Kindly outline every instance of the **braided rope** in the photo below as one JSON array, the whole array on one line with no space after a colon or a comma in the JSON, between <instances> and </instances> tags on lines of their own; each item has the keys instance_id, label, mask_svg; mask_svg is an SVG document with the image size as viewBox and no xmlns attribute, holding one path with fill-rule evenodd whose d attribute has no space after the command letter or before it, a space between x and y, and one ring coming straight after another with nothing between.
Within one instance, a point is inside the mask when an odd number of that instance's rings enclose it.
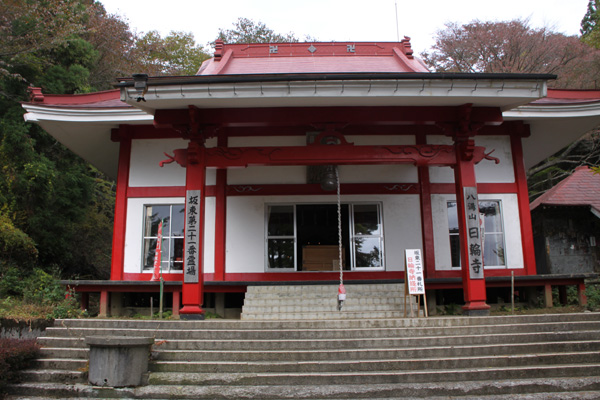
<instances>
[{"instance_id":1,"label":"braided rope","mask_svg":"<svg viewBox=\"0 0 600 400\"><path fill-rule=\"evenodd\" d=\"M337 183L337 202L338 224L338 253L339 259L340 281L340 285L343 285L343 276L342 253L342 231L341 200L341 194L339 174L338 170L338 166L335 166L336 179Z\"/></svg>"}]
</instances>

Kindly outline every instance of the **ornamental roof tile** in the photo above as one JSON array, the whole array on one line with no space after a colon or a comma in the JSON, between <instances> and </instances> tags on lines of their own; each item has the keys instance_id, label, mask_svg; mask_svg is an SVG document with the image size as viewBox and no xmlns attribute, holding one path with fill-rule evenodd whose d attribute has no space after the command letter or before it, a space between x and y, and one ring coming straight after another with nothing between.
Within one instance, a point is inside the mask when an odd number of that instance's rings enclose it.
<instances>
[{"instance_id":1,"label":"ornamental roof tile","mask_svg":"<svg viewBox=\"0 0 600 400\"><path fill-rule=\"evenodd\" d=\"M562 206L590 206L600 213L600 175L596 174L587 166L579 166L571 175L560 182L530 204L530 209L532 210L541 205Z\"/></svg>"}]
</instances>

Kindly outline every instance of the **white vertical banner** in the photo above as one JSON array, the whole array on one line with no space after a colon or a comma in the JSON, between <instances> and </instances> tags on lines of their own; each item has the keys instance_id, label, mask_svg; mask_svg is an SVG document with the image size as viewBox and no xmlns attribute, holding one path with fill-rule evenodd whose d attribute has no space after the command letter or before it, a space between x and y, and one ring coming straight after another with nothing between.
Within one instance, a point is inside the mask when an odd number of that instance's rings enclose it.
<instances>
[{"instance_id":1,"label":"white vertical banner","mask_svg":"<svg viewBox=\"0 0 600 400\"><path fill-rule=\"evenodd\" d=\"M406 275L405 277L410 295L425 295L425 289L422 254L420 249L405 249L406 267Z\"/></svg>"},{"instance_id":2,"label":"white vertical banner","mask_svg":"<svg viewBox=\"0 0 600 400\"><path fill-rule=\"evenodd\" d=\"M463 187L463 194L467 232L468 252L468 262L470 279L484 279L483 266L482 230L480 224L480 217L477 192L476 187Z\"/></svg>"},{"instance_id":3,"label":"white vertical banner","mask_svg":"<svg viewBox=\"0 0 600 400\"><path fill-rule=\"evenodd\" d=\"M184 270L184 283L199 283L199 258L202 254L199 254L199 226L200 200L201 190L187 190L186 195L185 222L185 237Z\"/></svg>"}]
</instances>

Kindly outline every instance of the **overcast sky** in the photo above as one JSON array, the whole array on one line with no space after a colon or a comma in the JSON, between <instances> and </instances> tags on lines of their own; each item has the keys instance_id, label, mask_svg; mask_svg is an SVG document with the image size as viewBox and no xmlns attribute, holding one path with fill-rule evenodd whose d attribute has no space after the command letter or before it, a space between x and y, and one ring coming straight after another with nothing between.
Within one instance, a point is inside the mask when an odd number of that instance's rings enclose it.
<instances>
[{"instance_id":1,"label":"overcast sky","mask_svg":"<svg viewBox=\"0 0 600 400\"><path fill-rule=\"evenodd\" d=\"M466 23L476 19L484 21L501 21L519 18L528 18L532 27L548 26L559 32L571 35L578 35L581 21L586 11L588 0L367 0L224 0L220 1L192 0L100 0L109 13L121 15L137 33L157 30L164 36L173 30L193 33L197 43L204 45L216 38L219 28L230 29L239 16L263 22L277 33L293 33L302 40L307 34L319 41L396 41L398 37L409 36L414 50L418 53L429 48L433 43L433 35L448 22ZM398 23L396 25L396 4Z\"/></svg>"}]
</instances>

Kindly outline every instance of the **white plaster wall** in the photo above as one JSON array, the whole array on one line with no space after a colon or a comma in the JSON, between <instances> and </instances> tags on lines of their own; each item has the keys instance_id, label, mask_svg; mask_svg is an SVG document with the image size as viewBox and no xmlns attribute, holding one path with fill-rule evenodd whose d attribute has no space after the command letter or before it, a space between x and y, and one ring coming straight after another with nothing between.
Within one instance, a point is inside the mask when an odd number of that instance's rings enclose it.
<instances>
[{"instance_id":1,"label":"white plaster wall","mask_svg":"<svg viewBox=\"0 0 600 400\"><path fill-rule=\"evenodd\" d=\"M301 198L288 196L237 196L227 198L227 232L226 255L226 272L231 273L259 273L265 271L265 211L268 204L332 203L336 200L330 196L305 196ZM382 203L384 236L384 251L386 270L395 271L404 270L404 250L408 248L422 248L422 242L419 195L391 195L353 196L342 196L342 202L378 202Z\"/></svg>"},{"instance_id":2,"label":"white plaster wall","mask_svg":"<svg viewBox=\"0 0 600 400\"><path fill-rule=\"evenodd\" d=\"M127 208L126 230L125 239L124 273L142 273L144 208L145 205L178 204L185 204L185 198L181 197L173 198L134 198L128 199ZM214 241L215 219L215 199L211 197L207 197L205 205L206 209L205 220L205 230L204 241L205 245L204 258L204 271L208 273L214 272ZM145 271L149 274L153 273L150 271Z\"/></svg>"},{"instance_id":3,"label":"white plaster wall","mask_svg":"<svg viewBox=\"0 0 600 400\"><path fill-rule=\"evenodd\" d=\"M161 169L159 162L168 159L163 153L173 154L171 150L183 148L187 148L188 141L180 139L140 139L132 141L131 160L129 182L129 186L138 187L161 186L185 186L185 169L175 162L164 165ZM207 169L206 174L206 185L212 185L216 184L216 169ZM212 139L206 142L207 147L213 147L216 143L216 139Z\"/></svg>"},{"instance_id":4,"label":"white plaster wall","mask_svg":"<svg viewBox=\"0 0 600 400\"><path fill-rule=\"evenodd\" d=\"M501 161L497 164L490 160L483 160L475 166L475 171L477 182L482 183L510 183L515 182L511 148L510 138L506 136L480 136L475 138L475 145L486 147L486 153L494 149L494 152L490 155L497 158ZM430 167L430 181L433 183L454 183L453 169L449 167ZM428 136L428 144L435 144L452 145L453 141L450 137L435 135L437 136Z\"/></svg>"},{"instance_id":5,"label":"white plaster wall","mask_svg":"<svg viewBox=\"0 0 600 400\"><path fill-rule=\"evenodd\" d=\"M132 141L129 182L129 186L181 186L185 185L185 169L175 162L165 165L161 168L158 163L168 158L163 153L173 154L173 149L187 148L188 142L181 139L137 139Z\"/></svg>"},{"instance_id":6,"label":"white plaster wall","mask_svg":"<svg viewBox=\"0 0 600 400\"><path fill-rule=\"evenodd\" d=\"M270 166L251 166L253 167L228 169L227 176L227 181L229 185L267 184L306 184L306 167L302 166L280 166L276 167Z\"/></svg>"},{"instance_id":7,"label":"white plaster wall","mask_svg":"<svg viewBox=\"0 0 600 400\"><path fill-rule=\"evenodd\" d=\"M517 195L515 194L479 194L479 200L500 200L505 237L506 261L506 268L515 269L523 268L524 264L521 240L520 222ZM447 213L447 201L457 200L455 195L441 194L431 195L434 232L434 242L436 266L436 270L452 270L448 222Z\"/></svg>"},{"instance_id":8,"label":"white plaster wall","mask_svg":"<svg viewBox=\"0 0 600 400\"><path fill-rule=\"evenodd\" d=\"M389 183L400 182L404 183L409 182L414 183L418 183L418 171L415 166L407 164L402 164L398 165L344 165L339 167L340 180L344 183Z\"/></svg>"},{"instance_id":9,"label":"white plaster wall","mask_svg":"<svg viewBox=\"0 0 600 400\"><path fill-rule=\"evenodd\" d=\"M240 169L228 169L227 181L229 185L268 184L306 184L307 180L307 170L305 166L293 166L279 167L259 166ZM356 166L344 165L339 167L340 180L344 183L373 183L418 182L418 173L417 168L411 165L360 165Z\"/></svg>"}]
</instances>

